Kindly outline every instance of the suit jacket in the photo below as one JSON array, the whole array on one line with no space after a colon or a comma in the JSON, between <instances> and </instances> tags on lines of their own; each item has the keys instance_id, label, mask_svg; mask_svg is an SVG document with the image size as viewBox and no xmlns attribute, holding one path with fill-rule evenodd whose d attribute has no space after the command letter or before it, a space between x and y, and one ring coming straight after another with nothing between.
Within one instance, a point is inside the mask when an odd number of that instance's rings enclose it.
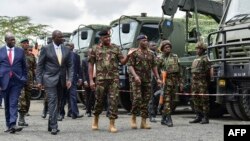
<instances>
[{"instance_id":1,"label":"suit jacket","mask_svg":"<svg viewBox=\"0 0 250 141\"><path fill-rule=\"evenodd\" d=\"M71 52L72 54L72 58L74 67L73 82L74 84L78 84L77 83L79 79L83 79L82 70L82 68L80 62L80 56L77 54L73 52Z\"/></svg>"},{"instance_id":2,"label":"suit jacket","mask_svg":"<svg viewBox=\"0 0 250 141\"><path fill-rule=\"evenodd\" d=\"M88 63L87 59L83 59L82 62L83 76L85 82L86 80L89 84L89 78L88 67Z\"/></svg>"},{"instance_id":3,"label":"suit jacket","mask_svg":"<svg viewBox=\"0 0 250 141\"><path fill-rule=\"evenodd\" d=\"M14 47L14 59L12 65L10 63L8 58L6 46L2 46L4 47L0 48L0 86L4 91L7 87L10 79L10 71L12 71L13 76L12 74L13 81L16 81L16 85L24 85L27 79L27 72L26 63L25 54L23 49L19 47Z\"/></svg>"},{"instance_id":4,"label":"suit jacket","mask_svg":"<svg viewBox=\"0 0 250 141\"><path fill-rule=\"evenodd\" d=\"M42 84L46 87L55 87L60 81L62 86L66 86L66 75L66 73L68 77L67 79L71 81L72 83L73 77L73 65L71 56L71 52L69 48L68 48L63 45L61 45L62 57L61 65L59 64L56 53L54 47L53 43L51 43L41 49L40 55L38 61L36 72L36 76L37 82L38 84Z\"/></svg>"}]
</instances>

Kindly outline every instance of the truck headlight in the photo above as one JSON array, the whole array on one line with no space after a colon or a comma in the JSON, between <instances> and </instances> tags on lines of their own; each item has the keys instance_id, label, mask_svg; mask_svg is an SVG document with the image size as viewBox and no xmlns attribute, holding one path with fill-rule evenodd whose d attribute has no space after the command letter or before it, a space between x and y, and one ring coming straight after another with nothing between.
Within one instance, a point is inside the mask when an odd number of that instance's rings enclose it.
<instances>
[{"instance_id":1,"label":"truck headlight","mask_svg":"<svg viewBox=\"0 0 250 141\"><path fill-rule=\"evenodd\" d=\"M223 79L220 79L219 82L219 86L221 87L225 87L226 83L227 82Z\"/></svg>"}]
</instances>

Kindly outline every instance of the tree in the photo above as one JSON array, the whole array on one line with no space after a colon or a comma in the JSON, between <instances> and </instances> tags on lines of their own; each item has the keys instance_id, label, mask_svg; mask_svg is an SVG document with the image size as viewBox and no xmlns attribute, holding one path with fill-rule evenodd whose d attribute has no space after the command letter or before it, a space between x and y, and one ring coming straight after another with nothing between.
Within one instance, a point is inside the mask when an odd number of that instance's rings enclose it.
<instances>
[{"instance_id":1,"label":"tree","mask_svg":"<svg viewBox=\"0 0 250 141\"><path fill-rule=\"evenodd\" d=\"M34 24L30 22L31 20L31 18L27 16L7 17L9 16L0 16L0 45L5 43L4 38L6 32L12 32L15 36L17 41L18 41L22 38L27 37L25 38L37 37L43 35L47 32L48 25L38 24Z\"/></svg>"}]
</instances>

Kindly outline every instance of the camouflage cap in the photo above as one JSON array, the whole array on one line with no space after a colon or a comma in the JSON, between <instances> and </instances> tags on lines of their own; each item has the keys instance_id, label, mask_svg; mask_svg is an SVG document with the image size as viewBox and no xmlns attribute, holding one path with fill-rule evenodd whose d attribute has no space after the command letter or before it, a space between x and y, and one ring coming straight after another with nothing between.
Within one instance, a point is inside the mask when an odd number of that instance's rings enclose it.
<instances>
[{"instance_id":1,"label":"camouflage cap","mask_svg":"<svg viewBox=\"0 0 250 141\"><path fill-rule=\"evenodd\" d=\"M101 36L105 36L109 35L110 37L110 33L111 34L109 29L104 29L106 30L103 30L98 33L100 37Z\"/></svg>"},{"instance_id":2,"label":"camouflage cap","mask_svg":"<svg viewBox=\"0 0 250 141\"><path fill-rule=\"evenodd\" d=\"M146 35L140 34L142 35L137 36L137 40L148 39Z\"/></svg>"},{"instance_id":3,"label":"camouflage cap","mask_svg":"<svg viewBox=\"0 0 250 141\"><path fill-rule=\"evenodd\" d=\"M28 38L24 38L20 40L20 43L29 42Z\"/></svg>"},{"instance_id":4,"label":"camouflage cap","mask_svg":"<svg viewBox=\"0 0 250 141\"><path fill-rule=\"evenodd\" d=\"M163 47L167 45L171 46L169 47L172 48L172 45L170 41L168 40L163 40L162 42L161 40L160 49L162 52Z\"/></svg>"},{"instance_id":5,"label":"camouflage cap","mask_svg":"<svg viewBox=\"0 0 250 141\"><path fill-rule=\"evenodd\" d=\"M206 50L207 49L207 45L203 42L200 41L196 43L195 48L200 48Z\"/></svg>"}]
</instances>

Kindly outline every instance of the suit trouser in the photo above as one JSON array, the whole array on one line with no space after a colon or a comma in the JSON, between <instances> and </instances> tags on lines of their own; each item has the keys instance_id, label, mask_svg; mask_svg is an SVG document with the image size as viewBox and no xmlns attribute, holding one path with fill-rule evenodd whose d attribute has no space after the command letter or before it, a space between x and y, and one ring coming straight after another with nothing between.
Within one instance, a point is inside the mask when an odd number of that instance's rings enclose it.
<instances>
[{"instance_id":1,"label":"suit trouser","mask_svg":"<svg viewBox=\"0 0 250 141\"><path fill-rule=\"evenodd\" d=\"M0 105L1 107L2 105L2 94L1 93L2 93L0 89Z\"/></svg>"},{"instance_id":2,"label":"suit trouser","mask_svg":"<svg viewBox=\"0 0 250 141\"><path fill-rule=\"evenodd\" d=\"M22 84L16 84L21 82L19 82L13 78L12 77L9 81L9 83L6 89L2 91L2 94L4 98L5 110L6 126L9 128L16 126L18 108L18 99L21 93L23 86Z\"/></svg>"},{"instance_id":3,"label":"suit trouser","mask_svg":"<svg viewBox=\"0 0 250 141\"><path fill-rule=\"evenodd\" d=\"M69 101L68 105L69 103L68 109L69 107L69 112L67 112L73 115L71 116L78 116L79 114L79 112L77 104L77 93L76 89L77 91L77 87L74 83L69 90L68 97Z\"/></svg>"},{"instance_id":4,"label":"suit trouser","mask_svg":"<svg viewBox=\"0 0 250 141\"><path fill-rule=\"evenodd\" d=\"M60 82L57 86L53 87L45 87L45 90L47 94L48 98L48 103L49 119L49 124L48 126L52 129L57 129L58 127L57 121L58 111L58 107L61 103L61 98L63 94L63 88L60 84Z\"/></svg>"}]
</instances>

